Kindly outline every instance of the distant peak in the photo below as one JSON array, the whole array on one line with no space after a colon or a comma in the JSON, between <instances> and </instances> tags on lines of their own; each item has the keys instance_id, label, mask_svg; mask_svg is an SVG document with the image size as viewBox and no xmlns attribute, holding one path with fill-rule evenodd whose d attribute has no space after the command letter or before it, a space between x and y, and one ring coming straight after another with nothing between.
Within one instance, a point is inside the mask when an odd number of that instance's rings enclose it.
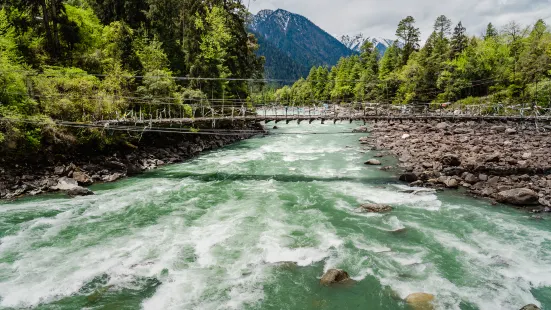
<instances>
[{"instance_id":1,"label":"distant peak","mask_svg":"<svg viewBox=\"0 0 551 310\"><path fill-rule=\"evenodd\" d=\"M265 9L264 10L260 10L257 14L257 16L268 16L274 13L274 11L273 10Z\"/></svg>"}]
</instances>

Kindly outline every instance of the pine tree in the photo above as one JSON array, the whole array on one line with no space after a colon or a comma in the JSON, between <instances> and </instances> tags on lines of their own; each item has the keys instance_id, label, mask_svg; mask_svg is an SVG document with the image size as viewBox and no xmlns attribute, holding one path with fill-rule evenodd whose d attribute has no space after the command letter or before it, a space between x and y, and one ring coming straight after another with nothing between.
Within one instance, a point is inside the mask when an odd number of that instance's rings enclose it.
<instances>
[{"instance_id":1,"label":"pine tree","mask_svg":"<svg viewBox=\"0 0 551 310\"><path fill-rule=\"evenodd\" d=\"M412 16L408 16L399 22L398 27L396 31L396 35L402 43L401 60L401 65L405 65L410 57L411 53L419 49L420 33L419 28L415 28L415 20Z\"/></svg>"},{"instance_id":2,"label":"pine tree","mask_svg":"<svg viewBox=\"0 0 551 310\"><path fill-rule=\"evenodd\" d=\"M442 40L446 38L450 35L451 27L451 20L446 17L445 15L440 15L436 20L434 26L434 30L438 35L438 39Z\"/></svg>"},{"instance_id":3,"label":"pine tree","mask_svg":"<svg viewBox=\"0 0 551 310\"><path fill-rule=\"evenodd\" d=\"M487 26L486 33L485 31L484 39L494 38L497 37L498 33L497 29L491 24L493 23L489 23Z\"/></svg>"},{"instance_id":4,"label":"pine tree","mask_svg":"<svg viewBox=\"0 0 551 310\"><path fill-rule=\"evenodd\" d=\"M451 43L451 54L452 58L454 58L459 54L467 47L468 43L468 39L465 33L466 31L465 26L464 28L461 22L461 20L454 29L454 30Z\"/></svg>"}]
</instances>

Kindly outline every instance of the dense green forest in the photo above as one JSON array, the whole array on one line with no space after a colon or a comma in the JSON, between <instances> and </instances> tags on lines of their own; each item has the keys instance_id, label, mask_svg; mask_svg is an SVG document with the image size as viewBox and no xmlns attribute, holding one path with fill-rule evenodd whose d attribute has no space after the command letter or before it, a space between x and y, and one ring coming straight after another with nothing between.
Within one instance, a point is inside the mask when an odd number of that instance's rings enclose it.
<instances>
[{"instance_id":1,"label":"dense green forest","mask_svg":"<svg viewBox=\"0 0 551 310\"><path fill-rule=\"evenodd\" d=\"M332 68L314 67L307 78L299 80L293 85L257 95L284 104L311 104L322 101L343 102L372 102L402 104L440 102L460 102L465 104L490 103L509 105L524 104L530 106L536 104L542 107L549 107L551 103L551 33L544 21L539 20L533 25L526 28L512 21L498 31L490 22L483 37L469 36L460 21L452 30L452 22L445 16L438 17L434 24L434 30L422 48L420 46L420 32L413 17L409 16L399 23L396 32L397 40L381 58L370 42L366 41L361 50L361 54L343 58Z\"/></svg>"},{"instance_id":2,"label":"dense green forest","mask_svg":"<svg viewBox=\"0 0 551 310\"><path fill-rule=\"evenodd\" d=\"M208 103L210 98L248 98L250 90L248 83L243 81L204 80L188 79L193 77L210 78L263 78L263 59L255 55L258 45L254 36L245 31L245 22L248 12L239 0L66 0L0 0L0 151L13 150L24 152L40 149L41 144L68 141L75 143L110 143L109 136L100 130L72 130L55 126L51 120L88 121L117 117L129 110L139 110L143 105L143 116L149 118L152 104L162 108L170 107L188 116L192 113L189 104L200 100Z\"/></svg>"}]
</instances>

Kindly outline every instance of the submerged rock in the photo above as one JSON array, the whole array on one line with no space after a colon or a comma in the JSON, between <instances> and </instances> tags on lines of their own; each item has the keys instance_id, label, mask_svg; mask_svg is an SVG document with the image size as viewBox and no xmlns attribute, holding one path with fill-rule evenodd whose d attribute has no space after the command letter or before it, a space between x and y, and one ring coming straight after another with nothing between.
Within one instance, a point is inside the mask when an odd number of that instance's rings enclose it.
<instances>
[{"instance_id":1,"label":"submerged rock","mask_svg":"<svg viewBox=\"0 0 551 310\"><path fill-rule=\"evenodd\" d=\"M499 192L497 196L499 202L522 206L525 205L535 205L539 204L539 198L538 194L531 190L527 188L518 188Z\"/></svg>"},{"instance_id":2,"label":"submerged rock","mask_svg":"<svg viewBox=\"0 0 551 310\"><path fill-rule=\"evenodd\" d=\"M364 163L367 165L381 165L381 162L379 160L375 159L371 159L367 161Z\"/></svg>"},{"instance_id":3,"label":"submerged rock","mask_svg":"<svg viewBox=\"0 0 551 310\"><path fill-rule=\"evenodd\" d=\"M426 293L413 293L409 295L408 295L405 300L413 309L418 310L430 310L434 309L434 307L432 303L435 299L434 295Z\"/></svg>"},{"instance_id":4,"label":"submerged rock","mask_svg":"<svg viewBox=\"0 0 551 310\"><path fill-rule=\"evenodd\" d=\"M380 204L366 204L362 205L356 209L355 208L355 212L360 213L376 213L387 212L392 210L392 207L388 205Z\"/></svg>"},{"instance_id":5,"label":"submerged rock","mask_svg":"<svg viewBox=\"0 0 551 310\"><path fill-rule=\"evenodd\" d=\"M520 310L541 310L540 308L533 304L528 304L530 305L527 305L521 308Z\"/></svg>"},{"instance_id":6,"label":"submerged rock","mask_svg":"<svg viewBox=\"0 0 551 310\"><path fill-rule=\"evenodd\" d=\"M417 181L418 179L417 175L413 173L405 173L401 175L400 174L399 180L405 182L411 183Z\"/></svg>"},{"instance_id":7,"label":"submerged rock","mask_svg":"<svg viewBox=\"0 0 551 310\"><path fill-rule=\"evenodd\" d=\"M322 277L320 281L320 284L325 285L329 285L335 283L346 282L344 281L350 280L350 278L347 272L343 270L339 269L329 269Z\"/></svg>"},{"instance_id":8,"label":"submerged rock","mask_svg":"<svg viewBox=\"0 0 551 310\"><path fill-rule=\"evenodd\" d=\"M67 191L67 194L72 197L81 196L85 196L94 195L94 194L90 189L78 186L76 187L71 189Z\"/></svg>"}]
</instances>

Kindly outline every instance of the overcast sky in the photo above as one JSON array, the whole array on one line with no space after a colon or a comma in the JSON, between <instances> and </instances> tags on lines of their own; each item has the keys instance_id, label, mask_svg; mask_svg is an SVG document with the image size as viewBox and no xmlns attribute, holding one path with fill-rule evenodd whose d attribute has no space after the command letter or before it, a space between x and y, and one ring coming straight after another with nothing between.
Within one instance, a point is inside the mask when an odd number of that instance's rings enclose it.
<instances>
[{"instance_id":1,"label":"overcast sky","mask_svg":"<svg viewBox=\"0 0 551 310\"><path fill-rule=\"evenodd\" d=\"M499 27L513 20L523 25L530 25L540 18L545 20L551 26L551 0L419 0L415 1L405 0L250 0L250 11L256 14L259 10L266 9L274 10L280 8L306 17L332 35L337 36L344 34L355 34L362 33L366 36L394 39L397 25L400 20L409 15L415 18L424 40L432 33L432 26L437 16L443 14L452 20L453 26L460 20L466 28L469 34L481 34L489 22ZM248 0L244 0L246 6Z\"/></svg>"}]
</instances>

